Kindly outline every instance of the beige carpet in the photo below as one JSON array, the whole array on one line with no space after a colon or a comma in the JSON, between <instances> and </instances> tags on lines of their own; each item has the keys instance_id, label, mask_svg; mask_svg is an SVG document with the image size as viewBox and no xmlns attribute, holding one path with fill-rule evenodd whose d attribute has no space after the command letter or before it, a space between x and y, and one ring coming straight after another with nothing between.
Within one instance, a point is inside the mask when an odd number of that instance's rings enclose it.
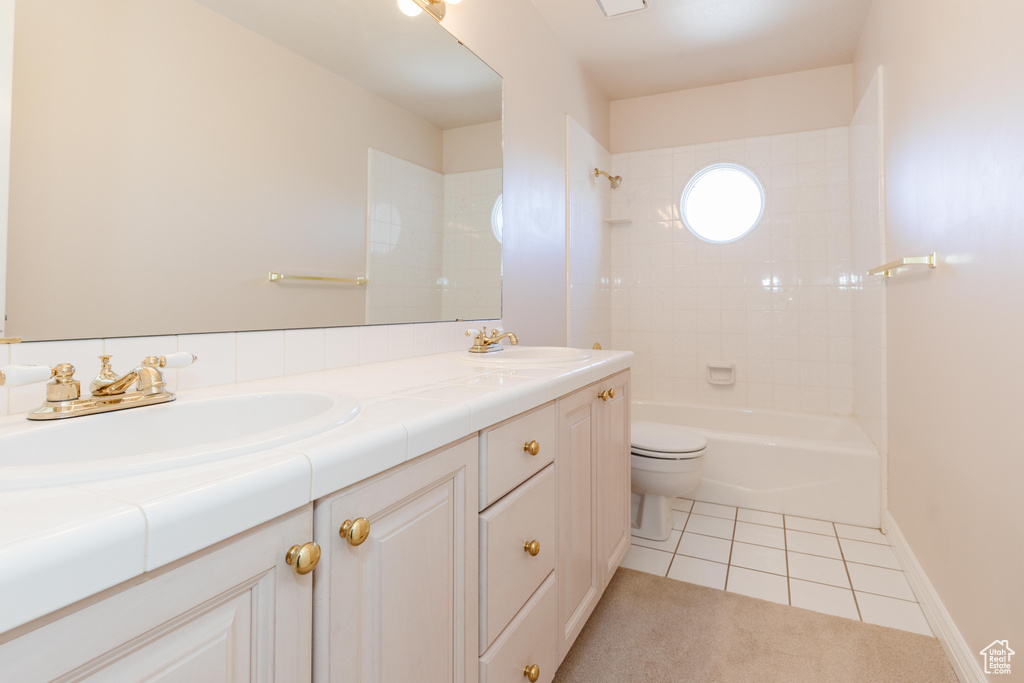
<instances>
[{"instance_id":1,"label":"beige carpet","mask_svg":"<svg viewBox=\"0 0 1024 683\"><path fill-rule=\"evenodd\" d=\"M735 681L834 682L901 682L956 683L956 678L937 639L809 611L685 583L623 568L619 569L589 621L557 673L554 683L636 683Z\"/></svg>"}]
</instances>

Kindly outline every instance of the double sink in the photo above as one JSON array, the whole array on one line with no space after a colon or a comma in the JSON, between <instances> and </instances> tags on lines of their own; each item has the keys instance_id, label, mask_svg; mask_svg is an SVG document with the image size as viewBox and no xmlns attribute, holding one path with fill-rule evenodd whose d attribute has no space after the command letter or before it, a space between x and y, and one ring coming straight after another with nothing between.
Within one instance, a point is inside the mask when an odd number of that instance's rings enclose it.
<instances>
[{"instance_id":1,"label":"double sink","mask_svg":"<svg viewBox=\"0 0 1024 683\"><path fill-rule=\"evenodd\" d=\"M16 418L0 420L0 491L63 485L147 473L220 460L272 448L313 436L355 419L361 410L360 400L346 395L296 391L261 393L179 401L149 407L48 423L34 423ZM513 347L492 354L459 354L459 360L479 366L502 368L588 360L591 352L561 347Z\"/></svg>"}]
</instances>

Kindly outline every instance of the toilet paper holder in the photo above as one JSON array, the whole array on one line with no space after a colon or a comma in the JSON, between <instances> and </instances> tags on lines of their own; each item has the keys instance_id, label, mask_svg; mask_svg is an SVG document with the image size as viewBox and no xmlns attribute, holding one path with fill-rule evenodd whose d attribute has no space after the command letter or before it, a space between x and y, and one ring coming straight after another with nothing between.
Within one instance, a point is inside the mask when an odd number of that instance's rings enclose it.
<instances>
[{"instance_id":1,"label":"toilet paper holder","mask_svg":"<svg viewBox=\"0 0 1024 683\"><path fill-rule=\"evenodd\" d=\"M735 364L709 362L707 365L707 382L713 385L734 385L736 382Z\"/></svg>"}]
</instances>

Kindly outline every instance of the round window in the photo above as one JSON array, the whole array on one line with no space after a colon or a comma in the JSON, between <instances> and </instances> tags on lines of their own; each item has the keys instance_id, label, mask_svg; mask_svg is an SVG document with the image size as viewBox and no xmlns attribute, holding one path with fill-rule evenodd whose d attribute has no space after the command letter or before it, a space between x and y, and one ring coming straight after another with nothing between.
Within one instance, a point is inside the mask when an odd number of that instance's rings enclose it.
<instances>
[{"instance_id":1,"label":"round window","mask_svg":"<svg viewBox=\"0 0 1024 683\"><path fill-rule=\"evenodd\" d=\"M492 208L491 217L491 224L492 232L497 241L501 244L503 235L503 222L502 199L502 195L499 194Z\"/></svg>"},{"instance_id":2,"label":"round window","mask_svg":"<svg viewBox=\"0 0 1024 683\"><path fill-rule=\"evenodd\" d=\"M758 178L748 169L732 163L718 163L703 168L694 175L683 190L680 201L680 209L682 220L689 230L705 241L719 243L734 241L751 231L761 219L765 203L764 190Z\"/></svg>"}]
</instances>

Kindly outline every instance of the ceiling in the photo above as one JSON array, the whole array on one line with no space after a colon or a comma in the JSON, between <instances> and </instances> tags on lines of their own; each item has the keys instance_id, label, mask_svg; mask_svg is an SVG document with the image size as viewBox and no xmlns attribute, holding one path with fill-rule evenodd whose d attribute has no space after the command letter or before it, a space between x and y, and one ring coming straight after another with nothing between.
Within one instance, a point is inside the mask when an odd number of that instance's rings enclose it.
<instances>
[{"instance_id":1,"label":"ceiling","mask_svg":"<svg viewBox=\"0 0 1024 683\"><path fill-rule=\"evenodd\" d=\"M403 15L393 0L198 0L201 4L277 44L375 93L443 129L499 120L502 116L502 78L425 13L413 18Z\"/></svg>"},{"instance_id":2,"label":"ceiling","mask_svg":"<svg viewBox=\"0 0 1024 683\"><path fill-rule=\"evenodd\" d=\"M613 18L605 18L595 0L531 0L539 12L612 100L622 99L850 63L871 4L871 0L650 0L649 10Z\"/></svg>"}]
</instances>

